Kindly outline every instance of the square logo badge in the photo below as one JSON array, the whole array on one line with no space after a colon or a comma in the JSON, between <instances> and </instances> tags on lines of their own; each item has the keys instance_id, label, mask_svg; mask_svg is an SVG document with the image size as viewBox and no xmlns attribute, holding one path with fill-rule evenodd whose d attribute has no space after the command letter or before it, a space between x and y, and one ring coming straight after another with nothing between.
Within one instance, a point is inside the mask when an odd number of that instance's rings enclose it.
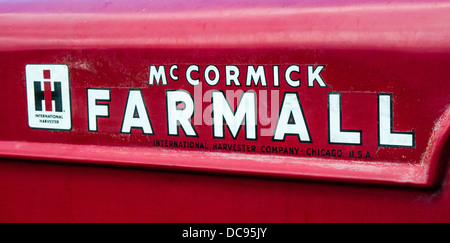
<instances>
[{"instance_id":1,"label":"square logo badge","mask_svg":"<svg viewBox=\"0 0 450 243\"><path fill-rule=\"evenodd\" d=\"M28 122L30 127L35 129L54 130L71 130L72 128L70 91L69 70L68 66L63 64L27 64L26 69L27 105L28 109Z\"/></svg>"}]
</instances>

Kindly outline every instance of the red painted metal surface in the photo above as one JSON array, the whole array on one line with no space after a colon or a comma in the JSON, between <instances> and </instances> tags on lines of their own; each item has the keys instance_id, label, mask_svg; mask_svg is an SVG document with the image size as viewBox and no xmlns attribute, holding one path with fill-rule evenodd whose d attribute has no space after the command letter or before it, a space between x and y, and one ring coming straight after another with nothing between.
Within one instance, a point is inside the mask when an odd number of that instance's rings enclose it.
<instances>
[{"instance_id":1,"label":"red painted metal surface","mask_svg":"<svg viewBox=\"0 0 450 243\"><path fill-rule=\"evenodd\" d=\"M388 3L375 1L331 3L327 1L309 2L207 2L146 3L138 1L98 2L49 1L22 3L0 3L0 71L4 80L1 113L6 114L0 122L0 197L0 221L129 222L440 222L450 222L448 175L450 123L450 89L448 85L450 54L449 36L450 2L402 1ZM247 139L244 125L234 140L225 127L225 138L217 139L212 126L199 122L212 100L205 95L210 89L255 91L259 103L264 90L270 96L278 95L257 110L280 108L286 94L297 93L312 141L302 142L295 136L288 135L282 142L274 141L274 128L257 120L257 139ZM70 82L71 127L58 130L30 128L27 98L27 70L35 64L63 64L67 66ZM195 99L195 114L192 119L197 137L188 137L185 130L177 136L168 135L167 90L182 89ZM223 76L213 87L206 85L203 71L210 65L216 65L222 76L229 64L240 69L243 85L248 66L260 66L265 69L268 85L228 86ZM150 136L140 129L121 133L131 90L140 90L154 131ZM383 94L391 97L391 134L398 131L412 135L412 146L380 146L380 98ZM361 131L361 145L330 143L330 102L332 94L340 94L341 131ZM94 104L109 107L109 115L96 117L97 127L94 132L89 123L89 89L108 90L110 96ZM175 63L180 80L169 79L168 85L149 85L149 67L165 65L167 71ZM307 67L325 66L322 75L327 85L307 87ZM179 142L202 142L210 149L175 148L155 143L165 140ZM299 65L301 75L290 77L301 80L301 87L293 87L282 77L290 65ZM58 109L49 102L59 95L44 81L44 111ZM229 151L212 147L224 144L254 146L255 151ZM190 85L184 74L193 63L199 68L191 78L200 80L201 86ZM267 147L298 148L296 155L267 153ZM341 150L343 157L321 156L312 151ZM53 76L53 71L45 69L39 74L45 81ZM273 84L274 66L279 67L279 85ZM365 156L350 157L351 152ZM265 128L271 136L262 135Z\"/></svg>"},{"instance_id":2,"label":"red painted metal surface","mask_svg":"<svg viewBox=\"0 0 450 243\"><path fill-rule=\"evenodd\" d=\"M439 190L422 190L393 187L378 187L362 185L269 179L169 172L165 171L71 165L64 165L52 163L9 161L3 160L0 164L0 184L2 199L0 203L2 221L11 222L223 222L397 222L448 222L450 215L448 204L450 197L449 191L450 181L446 179Z\"/></svg>"}]
</instances>

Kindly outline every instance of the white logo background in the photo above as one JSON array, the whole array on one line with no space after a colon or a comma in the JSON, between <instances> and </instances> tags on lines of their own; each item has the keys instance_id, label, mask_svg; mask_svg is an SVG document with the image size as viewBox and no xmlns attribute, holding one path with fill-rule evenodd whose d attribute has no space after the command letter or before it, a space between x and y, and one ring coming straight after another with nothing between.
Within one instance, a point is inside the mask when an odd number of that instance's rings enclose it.
<instances>
[{"instance_id":1,"label":"white logo background","mask_svg":"<svg viewBox=\"0 0 450 243\"><path fill-rule=\"evenodd\" d=\"M27 105L28 109L28 122L30 127L37 129L60 130L71 130L72 126L71 115L70 90L69 75L69 69L67 65L59 64L27 64L26 69Z\"/></svg>"}]
</instances>

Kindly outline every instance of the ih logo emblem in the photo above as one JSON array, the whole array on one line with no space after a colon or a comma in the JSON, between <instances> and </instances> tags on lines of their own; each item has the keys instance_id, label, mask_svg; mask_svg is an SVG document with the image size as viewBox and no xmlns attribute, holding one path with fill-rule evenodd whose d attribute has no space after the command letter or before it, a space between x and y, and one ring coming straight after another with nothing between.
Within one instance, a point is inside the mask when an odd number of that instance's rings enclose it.
<instances>
[{"instance_id":1,"label":"ih logo emblem","mask_svg":"<svg viewBox=\"0 0 450 243\"><path fill-rule=\"evenodd\" d=\"M27 105L28 107L28 117L29 127L37 129L60 130L71 130L72 126L71 115L70 91L69 72L68 65L54 64L30 64L26 66Z\"/></svg>"}]
</instances>

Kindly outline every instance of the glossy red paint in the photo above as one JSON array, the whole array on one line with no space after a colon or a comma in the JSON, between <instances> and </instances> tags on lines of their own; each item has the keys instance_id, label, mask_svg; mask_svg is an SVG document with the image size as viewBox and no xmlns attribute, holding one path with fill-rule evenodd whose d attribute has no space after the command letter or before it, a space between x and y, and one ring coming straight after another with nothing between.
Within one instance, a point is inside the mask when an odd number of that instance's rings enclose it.
<instances>
[{"instance_id":1,"label":"glossy red paint","mask_svg":"<svg viewBox=\"0 0 450 243\"><path fill-rule=\"evenodd\" d=\"M0 193L5 199L0 201L0 221L127 222L444 222L450 221L448 168L450 127L450 88L448 84L450 56L449 34L450 2L404 1L389 3L375 1L331 3L327 1L278 2L264 1L256 3L227 1L223 3L195 1L190 4L158 2L151 4L138 1L98 2L49 1L44 4L0 3L0 71L4 80L1 112L10 118L0 120ZM322 75L328 86L324 88L302 86L296 89L280 81L280 87L238 87L245 91L275 90L298 93L313 143L298 143L297 137L288 137L282 145L304 149L299 156L282 156L263 152L247 153L154 147L154 140L201 141L212 146L217 140L213 138L211 126L197 125L198 138L174 137L167 134L165 89L182 89L194 96L196 89L184 80L172 81L166 86L149 86L149 65L166 65L166 69L177 63L182 74L190 64L197 64L202 71L210 64L217 65L223 74L223 65L236 64L242 71L249 65L263 65L267 70L278 64L281 73L291 64L299 65L303 76L307 65L327 65ZM72 116L71 131L55 131L32 129L28 126L25 68L26 64L65 64L69 67ZM414 148L382 147L378 145L377 97L381 93L393 94L393 130L414 132ZM327 93L340 92L342 100L343 129L362 130L362 145L335 145L328 142ZM131 134L120 133L129 89L138 89L142 91L155 134L146 136L139 130L132 130ZM109 118L98 118L98 132L88 131L87 88L110 89ZM361 159L309 156L307 148L341 149L347 154L352 151L369 152L373 157ZM255 142L246 140L242 130L235 140L228 134L219 143L251 144L258 148L275 144L270 137L259 136ZM214 89L228 90L222 79ZM212 87L202 85L201 97Z\"/></svg>"},{"instance_id":2,"label":"glossy red paint","mask_svg":"<svg viewBox=\"0 0 450 243\"><path fill-rule=\"evenodd\" d=\"M367 222L448 222L450 215L448 204L450 197L449 190L450 182L447 176L440 189L434 190L422 190L398 187L385 187L355 184L325 183L297 180L286 180L223 175L203 174L156 170L91 166L72 164L47 163L40 161L26 162L14 160L4 160L0 163L1 221L6 222L223 222Z\"/></svg>"}]
</instances>

